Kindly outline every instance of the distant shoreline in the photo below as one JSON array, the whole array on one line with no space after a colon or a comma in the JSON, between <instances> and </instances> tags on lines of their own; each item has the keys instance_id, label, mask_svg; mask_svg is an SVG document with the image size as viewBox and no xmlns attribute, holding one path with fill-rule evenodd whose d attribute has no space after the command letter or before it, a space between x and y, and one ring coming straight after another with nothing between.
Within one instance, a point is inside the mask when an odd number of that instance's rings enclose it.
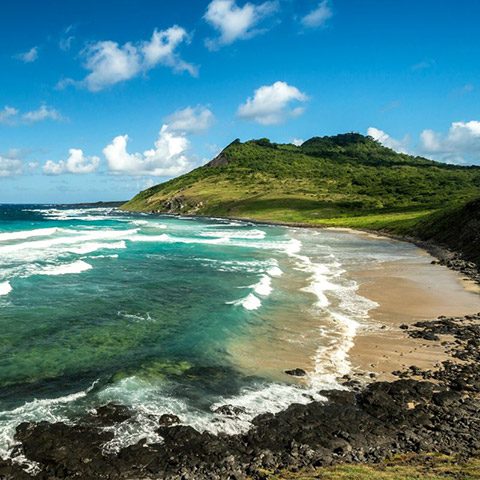
<instances>
[{"instance_id":1,"label":"distant shoreline","mask_svg":"<svg viewBox=\"0 0 480 480\"><path fill-rule=\"evenodd\" d=\"M337 227L326 225L315 225L306 223L290 222L283 222L264 220L259 220L246 217L233 217L171 213L155 211L145 212L139 212L128 210L121 210L132 213L141 213L150 215L191 218L216 219L223 220L247 222L260 225L324 230L326 229L362 233L404 242L411 243L424 250L437 259L440 264L445 265L452 270L460 272L473 281L480 284L480 266L472 267L471 263L462 258L463 253L454 251L443 245L431 241L427 241L408 235L401 235L382 230L377 230L348 227Z\"/></svg>"}]
</instances>

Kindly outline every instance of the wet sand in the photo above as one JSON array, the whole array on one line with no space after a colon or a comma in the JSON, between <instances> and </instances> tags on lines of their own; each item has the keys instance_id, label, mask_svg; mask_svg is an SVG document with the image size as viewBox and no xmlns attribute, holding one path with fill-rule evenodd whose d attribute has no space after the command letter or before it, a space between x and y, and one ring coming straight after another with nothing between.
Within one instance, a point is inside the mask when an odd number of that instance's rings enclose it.
<instances>
[{"instance_id":1,"label":"wet sand","mask_svg":"<svg viewBox=\"0 0 480 480\"><path fill-rule=\"evenodd\" d=\"M356 370L376 373L379 379L388 380L394 378L390 372L414 365L424 369L432 369L448 358L440 343L411 338L399 327L403 324L411 324L419 321L435 319L439 316L460 316L480 312L480 286L463 279L462 275L443 266L431 264L433 257L420 250L423 254L414 262L387 262L374 265L368 269L352 272L351 276L360 284L359 293L364 296L378 303L378 307L370 311L371 325L358 331L354 346L350 351L350 359Z\"/></svg>"}]
</instances>

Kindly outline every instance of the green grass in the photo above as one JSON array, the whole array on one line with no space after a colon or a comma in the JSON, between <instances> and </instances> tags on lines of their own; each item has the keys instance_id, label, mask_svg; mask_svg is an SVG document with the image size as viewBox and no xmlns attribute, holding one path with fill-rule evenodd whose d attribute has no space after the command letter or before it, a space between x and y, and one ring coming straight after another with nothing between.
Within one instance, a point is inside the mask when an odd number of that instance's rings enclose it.
<instances>
[{"instance_id":1,"label":"green grass","mask_svg":"<svg viewBox=\"0 0 480 480\"><path fill-rule=\"evenodd\" d=\"M474 459L459 462L453 457L438 455L403 455L380 464L372 465L355 464L321 468L307 471L291 472L286 471L278 474L264 472L268 480L312 480L316 479L327 480L454 480L475 480L480 479L480 459Z\"/></svg>"}]
</instances>

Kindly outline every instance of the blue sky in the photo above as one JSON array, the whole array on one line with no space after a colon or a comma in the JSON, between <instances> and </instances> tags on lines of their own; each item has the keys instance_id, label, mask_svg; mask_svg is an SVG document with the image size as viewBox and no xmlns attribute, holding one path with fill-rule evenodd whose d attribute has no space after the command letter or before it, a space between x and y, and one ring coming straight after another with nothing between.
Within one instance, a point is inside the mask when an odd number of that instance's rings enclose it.
<instances>
[{"instance_id":1,"label":"blue sky","mask_svg":"<svg viewBox=\"0 0 480 480\"><path fill-rule=\"evenodd\" d=\"M218 0L209 1L163 0L69 1L5 0L0 9L0 202L67 202L127 199L142 189L206 162L233 139L268 137L277 142L299 142L313 136L352 131L368 133L392 148L452 163L480 164L480 44L478 37L480 1L382 0L272 0L268 1Z\"/></svg>"}]
</instances>

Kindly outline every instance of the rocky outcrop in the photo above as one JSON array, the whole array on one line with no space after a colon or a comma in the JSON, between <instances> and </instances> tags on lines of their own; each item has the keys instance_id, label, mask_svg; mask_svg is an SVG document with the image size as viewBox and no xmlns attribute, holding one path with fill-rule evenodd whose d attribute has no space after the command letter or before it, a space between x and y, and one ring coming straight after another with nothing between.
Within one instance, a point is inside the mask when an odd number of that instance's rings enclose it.
<instances>
[{"instance_id":1,"label":"rocky outcrop","mask_svg":"<svg viewBox=\"0 0 480 480\"><path fill-rule=\"evenodd\" d=\"M225 152L233 145L238 144L240 144L240 139L237 139L232 142L218 155L212 160L206 164L206 167L216 167L226 165L231 162L231 158L228 157Z\"/></svg>"},{"instance_id":2,"label":"rocky outcrop","mask_svg":"<svg viewBox=\"0 0 480 480\"><path fill-rule=\"evenodd\" d=\"M168 199L164 202L159 210L155 210L153 213L182 214L180 213L190 214L194 214L205 205L203 202L195 202L188 198L182 195L178 195Z\"/></svg>"}]
</instances>

